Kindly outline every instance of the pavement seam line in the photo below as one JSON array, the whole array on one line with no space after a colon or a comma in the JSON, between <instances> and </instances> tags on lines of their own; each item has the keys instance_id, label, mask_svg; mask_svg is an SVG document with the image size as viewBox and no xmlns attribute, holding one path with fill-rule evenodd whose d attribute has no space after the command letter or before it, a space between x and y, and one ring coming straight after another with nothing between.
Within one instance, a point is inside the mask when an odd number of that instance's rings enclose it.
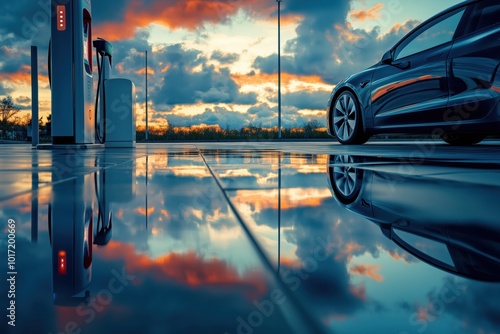
<instances>
[{"instance_id":1,"label":"pavement seam line","mask_svg":"<svg viewBox=\"0 0 500 334\"><path fill-rule=\"evenodd\" d=\"M206 160L201 150L198 150L199 155L202 159L206 167L209 171L214 180L231 210L250 241L255 250L270 274L274 277L277 287L285 294L291 305L291 309L298 318L294 319L297 323L297 319L301 319L302 323L298 324L301 328L293 328L291 322L288 323L296 333L326 333L317 323L310 314L297 299L295 295L288 289L277 273L277 268L274 267L258 242L244 222L244 221L228 196L222 185L220 178L216 175ZM283 311L283 315L286 316Z\"/></svg>"}]
</instances>

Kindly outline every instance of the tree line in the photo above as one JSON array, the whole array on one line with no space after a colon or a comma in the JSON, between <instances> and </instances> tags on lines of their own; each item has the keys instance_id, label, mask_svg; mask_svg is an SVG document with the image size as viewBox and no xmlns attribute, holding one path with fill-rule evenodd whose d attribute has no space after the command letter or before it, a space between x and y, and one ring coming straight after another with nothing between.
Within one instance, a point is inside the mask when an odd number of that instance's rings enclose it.
<instances>
[{"instance_id":1,"label":"tree line","mask_svg":"<svg viewBox=\"0 0 500 334\"><path fill-rule=\"evenodd\" d=\"M203 125L187 127L182 127L173 125L163 126L150 126L148 133L148 140L153 141L173 141L196 140L205 140L209 141L218 140L270 140L278 138L278 128L265 128L251 124L238 129L224 129L217 125ZM32 122L31 117L28 113L21 117L18 115L21 111L13 102L12 97L8 96L0 100L0 139L15 140L22 141L27 140L31 140L31 129ZM301 125L294 126L290 128L282 128L282 138L287 139L324 139L329 138L324 127L316 120L312 120ZM40 142L51 142L51 116L47 116L45 119L41 118L38 120L38 124L40 132ZM137 141L144 141L146 138L146 131L144 126L137 126Z\"/></svg>"}]
</instances>

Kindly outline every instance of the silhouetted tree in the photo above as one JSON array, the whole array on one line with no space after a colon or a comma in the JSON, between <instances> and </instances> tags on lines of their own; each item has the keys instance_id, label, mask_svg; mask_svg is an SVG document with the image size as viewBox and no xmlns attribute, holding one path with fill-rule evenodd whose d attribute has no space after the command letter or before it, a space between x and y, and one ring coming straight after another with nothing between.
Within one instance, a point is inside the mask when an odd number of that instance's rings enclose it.
<instances>
[{"instance_id":1,"label":"silhouetted tree","mask_svg":"<svg viewBox=\"0 0 500 334\"><path fill-rule=\"evenodd\" d=\"M6 132L9 128L9 120L14 116L20 112L20 109L15 106L10 95L9 97L3 98L0 102L0 128L2 137L5 137Z\"/></svg>"}]
</instances>

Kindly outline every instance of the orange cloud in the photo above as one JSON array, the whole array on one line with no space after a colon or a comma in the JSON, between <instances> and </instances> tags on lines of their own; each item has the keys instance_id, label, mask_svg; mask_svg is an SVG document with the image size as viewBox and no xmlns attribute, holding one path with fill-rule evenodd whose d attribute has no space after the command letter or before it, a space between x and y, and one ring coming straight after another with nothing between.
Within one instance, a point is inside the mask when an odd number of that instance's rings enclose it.
<instances>
[{"instance_id":1,"label":"orange cloud","mask_svg":"<svg viewBox=\"0 0 500 334\"><path fill-rule=\"evenodd\" d=\"M395 34L401 31L402 30L407 31L413 28L418 22L419 21L416 21L408 19L408 20L401 24L402 23L397 23L389 30L388 34Z\"/></svg>"},{"instance_id":2,"label":"orange cloud","mask_svg":"<svg viewBox=\"0 0 500 334\"><path fill-rule=\"evenodd\" d=\"M8 82L12 84L19 85L31 85L31 67L28 65L23 65L19 71L12 73L0 73L0 82ZM48 77L43 75L39 75L38 79L45 84L49 82Z\"/></svg>"},{"instance_id":3,"label":"orange cloud","mask_svg":"<svg viewBox=\"0 0 500 334\"><path fill-rule=\"evenodd\" d=\"M379 282L383 281L383 277L378 273L376 272L381 268L377 265L367 265L359 264L361 265L356 265L350 268L349 271L351 274L355 274L369 277Z\"/></svg>"},{"instance_id":4,"label":"orange cloud","mask_svg":"<svg viewBox=\"0 0 500 334\"><path fill-rule=\"evenodd\" d=\"M235 15L238 11L241 8L233 2L222 0L215 0L211 1L201 0L154 1L151 5L145 7L143 1L137 0L133 0L126 10L124 17L122 22L116 22L104 23L96 27L96 32L111 41L116 40L133 37L136 28L146 27L152 23L160 24L172 29L181 28L185 28L189 30L194 30L206 23L210 23L214 24L223 22L228 20L228 17ZM252 8L257 12L268 12L274 8L274 4L267 4L262 0L247 0L243 6Z\"/></svg>"},{"instance_id":5,"label":"orange cloud","mask_svg":"<svg viewBox=\"0 0 500 334\"><path fill-rule=\"evenodd\" d=\"M349 24L345 27L339 24L335 24L335 28L338 32L340 35L342 40L349 41L347 42L353 43L361 39L362 37L358 35L355 34L351 29L351 25Z\"/></svg>"},{"instance_id":6,"label":"orange cloud","mask_svg":"<svg viewBox=\"0 0 500 334\"><path fill-rule=\"evenodd\" d=\"M202 26L207 23L212 24L222 23L228 21L230 17L236 15L240 9L244 9L248 15L258 17L268 21L276 22L276 3L268 0L247 0L243 2L238 2L223 0L173 0L167 1L161 0L157 0L148 6L144 6L143 0L133 0L126 10L122 21L103 23L95 27L95 31L98 36L105 36L107 40L114 41L133 37L136 29L146 27L152 23L160 24L171 29L184 28L190 30L194 30ZM296 14L290 14L288 15L283 15L281 21L282 25L295 24L304 17Z\"/></svg>"},{"instance_id":7,"label":"orange cloud","mask_svg":"<svg viewBox=\"0 0 500 334\"><path fill-rule=\"evenodd\" d=\"M140 69L135 72L138 75L144 75L146 72L147 71L143 68ZM155 75L155 73L154 69L153 69L148 66L148 75ZM121 66L120 69L121 71L123 68L123 66ZM124 72L119 72L122 73Z\"/></svg>"},{"instance_id":8,"label":"orange cloud","mask_svg":"<svg viewBox=\"0 0 500 334\"><path fill-rule=\"evenodd\" d=\"M258 73L253 75L243 74L234 74L230 76L239 86L248 85L255 85L271 83L277 82L277 74ZM311 84L328 84L318 75L297 75L286 73L282 73L281 78L283 85L289 85L295 82L301 82Z\"/></svg>"},{"instance_id":9,"label":"orange cloud","mask_svg":"<svg viewBox=\"0 0 500 334\"><path fill-rule=\"evenodd\" d=\"M407 263L411 262L409 260L408 253L404 253L400 254L397 250L395 251L389 251L389 254L394 260L398 261L402 261L406 263Z\"/></svg>"},{"instance_id":10,"label":"orange cloud","mask_svg":"<svg viewBox=\"0 0 500 334\"><path fill-rule=\"evenodd\" d=\"M353 11L350 13L350 17L358 21L362 22L374 19L377 19L381 17L381 15L380 11L384 8L384 4L380 3L367 10L357 10Z\"/></svg>"}]
</instances>

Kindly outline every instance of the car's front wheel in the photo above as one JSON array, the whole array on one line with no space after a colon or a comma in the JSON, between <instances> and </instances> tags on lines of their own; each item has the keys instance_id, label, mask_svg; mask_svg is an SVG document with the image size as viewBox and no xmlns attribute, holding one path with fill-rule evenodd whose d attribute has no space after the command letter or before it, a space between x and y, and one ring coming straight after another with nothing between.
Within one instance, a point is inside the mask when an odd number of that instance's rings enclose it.
<instances>
[{"instance_id":1,"label":"car's front wheel","mask_svg":"<svg viewBox=\"0 0 500 334\"><path fill-rule=\"evenodd\" d=\"M364 132L360 105L354 94L349 91L344 91L337 97L332 106L333 107L332 114L332 122L334 133L338 141L342 144L364 144L370 137Z\"/></svg>"},{"instance_id":2,"label":"car's front wheel","mask_svg":"<svg viewBox=\"0 0 500 334\"><path fill-rule=\"evenodd\" d=\"M466 146L476 144L480 142L485 139L486 135L478 134L449 134L444 133L446 134L441 135L441 139L447 143L451 145L458 146Z\"/></svg>"},{"instance_id":3,"label":"car's front wheel","mask_svg":"<svg viewBox=\"0 0 500 334\"><path fill-rule=\"evenodd\" d=\"M346 155L339 155L335 156L331 156L329 163L329 174L331 186L337 200L344 205L351 205L358 197L361 190L363 179L363 170L355 167L356 160L352 156Z\"/></svg>"}]
</instances>

